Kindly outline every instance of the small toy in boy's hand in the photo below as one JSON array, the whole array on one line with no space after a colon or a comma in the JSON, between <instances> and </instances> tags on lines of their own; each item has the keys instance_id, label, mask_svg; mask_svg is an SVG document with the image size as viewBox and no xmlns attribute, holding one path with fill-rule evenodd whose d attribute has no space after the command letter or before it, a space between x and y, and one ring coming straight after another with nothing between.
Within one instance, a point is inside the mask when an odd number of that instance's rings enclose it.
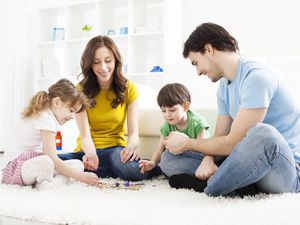
<instances>
[{"instance_id":1,"label":"small toy in boy's hand","mask_svg":"<svg viewBox=\"0 0 300 225\"><path fill-rule=\"evenodd\" d=\"M107 181L99 180L99 187L102 188L107 188L120 189L137 190L141 189L145 184L141 182L132 182L128 181L122 182L111 182Z\"/></svg>"}]
</instances>

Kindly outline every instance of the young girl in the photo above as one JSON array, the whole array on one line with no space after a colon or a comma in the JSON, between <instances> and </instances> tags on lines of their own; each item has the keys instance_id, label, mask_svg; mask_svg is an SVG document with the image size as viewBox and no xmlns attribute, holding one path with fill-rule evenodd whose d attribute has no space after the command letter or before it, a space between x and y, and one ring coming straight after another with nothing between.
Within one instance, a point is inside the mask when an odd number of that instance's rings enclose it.
<instances>
[{"instance_id":1,"label":"young girl","mask_svg":"<svg viewBox=\"0 0 300 225\"><path fill-rule=\"evenodd\" d=\"M22 114L22 119L14 131L5 148L5 152L0 165L2 172L2 183L8 184L27 185L32 185L39 184L45 181L52 182L55 171L64 176L73 178L84 183L92 185L98 184L98 178L95 174L86 172L82 170L74 168L67 162L62 161L56 154L55 136L58 126L74 118L74 114L80 112L86 108L89 104L85 95L76 89L72 82L65 79L61 79L50 87L47 92L42 90L32 97L30 104L24 110ZM82 162L72 161L77 164Z\"/></svg>"},{"instance_id":2,"label":"young girl","mask_svg":"<svg viewBox=\"0 0 300 225\"><path fill-rule=\"evenodd\" d=\"M189 110L191 99L189 91L184 85L177 83L172 83L164 86L159 92L157 99L158 105L160 106L163 116L166 121L161 128L161 137L158 148L153 155L151 160L140 160L140 164L141 172L149 171L159 164L164 174L169 177L173 175L186 173L201 179L206 180L214 173L217 168L215 164L211 163L210 156L205 156L201 153L191 151L187 151L183 154L175 155L168 151L163 144L163 139L169 135L173 131L179 131L194 139L199 138L203 139L209 137L207 130L209 127L206 121L198 114L190 110Z\"/></svg>"}]
</instances>

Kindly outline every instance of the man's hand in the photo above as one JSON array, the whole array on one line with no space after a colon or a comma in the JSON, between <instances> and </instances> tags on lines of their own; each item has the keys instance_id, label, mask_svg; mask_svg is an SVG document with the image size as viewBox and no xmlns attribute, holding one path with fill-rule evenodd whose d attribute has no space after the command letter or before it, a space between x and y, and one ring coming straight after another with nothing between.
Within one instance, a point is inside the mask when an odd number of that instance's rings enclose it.
<instances>
[{"instance_id":1,"label":"man's hand","mask_svg":"<svg viewBox=\"0 0 300 225\"><path fill-rule=\"evenodd\" d=\"M189 139L188 136L183 133L176 131L172 132L171 132L167 138L163 140L162 139L162 143L165 147L167 149L172 153L176 155L177 154L182 154L185 150L189 150L187 148L187 143Z\"/></svg>"},{"instance_id":2,"label":"man's hand","mask_svg":"<svg viewBox=\"0 0 300 225\"><path fill-rule=\"evenodd\" d=\"M99 159L96 153L88 153L90 154L85 154L82 159L83 160L84 168L91 171L97 170L99 163Z\"/></svg>"}]
</instances>

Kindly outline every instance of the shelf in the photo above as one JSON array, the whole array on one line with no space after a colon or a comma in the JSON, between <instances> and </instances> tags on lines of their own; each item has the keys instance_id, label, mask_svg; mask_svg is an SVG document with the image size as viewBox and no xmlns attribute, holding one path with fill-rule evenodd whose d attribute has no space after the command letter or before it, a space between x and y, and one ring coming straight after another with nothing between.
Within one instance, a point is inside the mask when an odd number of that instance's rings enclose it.
<instances>
[{"instance_id":1,"label":"shelf","mask_svg":"<svg viewBox=\"0 0 300 225\"><path fill-rule=\"evenodd\" d=\"M162 35L165 33L162 31L152 31L148 32L134 33L130 34L131 37L139 37L143 36L141 37L147 36L151 36Z\"/></svg>"},{"instance_id":2,"label":"shelf","mask_svg":"<svg viewBox=\"0 0 300 225\"><path fill-rule=\"evenodd\" d=\"M84 37L86 38L71 39L65 41L65 42L70 43L75 43L86 42L86 43L92 38L88 37Z\"/></svg>"},{"instance_id":3,"label":"shelf","mask_svg":"<svg viewBox=\"0 0 300 225\"><path fill-rule=\"evenodd\" d=\"M108 36L113 39L115 40L118 39L125 39L129 37L129 35L127 34L124 34L120 35L105 35Z\"/></svg>"},{"instance_id":4,"label":"shelf","mask_svg":"<svg viewBox=\"0 0 300 225\"><path fill-rule=\"evenodd\" d=\"M81 5L94 3L97 1L93 0L79 0L77 1L71 1L69 4L69 6L79 6L77 5L81 6Z\"/></svg>"},{"instance_id":5,"label":"shelf","mask_svg":"<svg viewBox=\"0 0 300 225\"><path fill-rule=\"evenodd\" d=\"M42 46L45 45L60 45L65 44L65 41L63 40L59 41L47 41L41 42L38 44Z\"/></svg>"},{"instance_id":6,"label":"shelf","mask_svg":"<svg viewBox=\"0 0 300 225\"><path fill-rule=\"evenodd\" d=\"M40 18L40 34L38 46L37 67L36 71L35 88L38 89L41 87L45 88L54 81L64 76L76 79L81 70L80 65L81 56L88 41L93 37L99 35L108 35L108 31L113 31L114 35L109 35L115 42L120 52L123 59L123 69L125 74L129 79L141 84L159 87L165 82L166 72L169 68L179 57L181 60L182 36L180 22L181 18L182 0L85 0L57 0L55 4L45 5L39 10ZM83 25L90 25L93 27L88 34L82 31ZM149 72L155 66L160 66L165 72ZM54 39L54 28L58 28L58 32Z\"/></svg>"},{"instance_id":7,"label":"shelf","mask_svg":"<svg viewBox=\"0 0 300 225\"><path fill-rule=\"evenodd\" d=\"M142 72L138 73L127 73L126 75L130 77L145 76L163 76L166 74L163 72Z\"/></svg>"}]
</instances>

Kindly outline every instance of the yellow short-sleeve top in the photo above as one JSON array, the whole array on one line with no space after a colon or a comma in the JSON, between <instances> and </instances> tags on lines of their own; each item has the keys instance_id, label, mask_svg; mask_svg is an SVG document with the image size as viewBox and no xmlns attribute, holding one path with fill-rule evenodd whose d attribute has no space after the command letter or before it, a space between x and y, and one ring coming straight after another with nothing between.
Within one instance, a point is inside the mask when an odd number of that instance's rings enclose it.
<instances>
[{"instance_id":1,"label":"yellow short-sleeve top","mask_svg":"<svg viewBox=\"0 0 300 225\"><path fill-rule=\"evenodd\" d=\"M96 149L117 146L126 146L127 144L125 137L125 121L127 113L127 109L128 105L138 98L138 91L135 85L131 82L127 80L124 103L119 105L115 108L112 108L111 103L115 98L115 95L112 90L101 90L97 96L95 97L96 105L95 107L87 109L87 113L88 117L91 135L94 144ZM75 151L81 151L81 139L80 135L77 139L77 145Z\"/></svg>"}]
</instances>

